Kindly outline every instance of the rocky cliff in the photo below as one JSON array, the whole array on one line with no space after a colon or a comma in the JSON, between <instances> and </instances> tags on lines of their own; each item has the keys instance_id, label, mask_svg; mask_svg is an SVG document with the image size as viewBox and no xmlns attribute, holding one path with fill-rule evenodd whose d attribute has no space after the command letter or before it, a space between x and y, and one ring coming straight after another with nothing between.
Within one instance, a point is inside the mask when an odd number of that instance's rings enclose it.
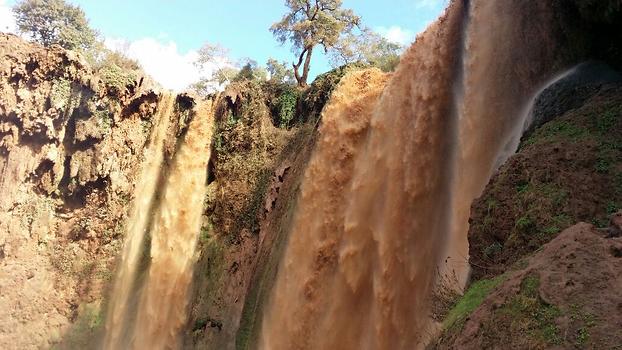
<instances>
[{"instance_id":1,"label":"rocky cliff","mask_svg":"<svg viewBox=\"0 0 622 350\"><path fill-rule=\"evenodd\" d=\"M622 344L620 310L622 303L618 290L622 287L620 279L620 214L615 213L622 208L622 87L618 73L601 63L592 62L581 66L566 78L543 91L536 101L533 112L534 123L523 138L519 150L495 174L481 196L472 205L469 235L469 252L472 271L471 282L465 294L456 301L442 320L444 331L437 347L441 349L528 349L563 348L615 349Z\"/></svg>"},{"instance_id":2,"label":"rocky cliff","mask_svg":"<svg viewBox=\"0 0 622 350\"><path fill-rule=\"evenodd\" d=\"M0 267L0 306L7 311L0 319L0 348L82 348L95 346L102 337L107 302L125 232L125 226L145 148L150 139L162 92L153 89L148 77L118 69L92 69L79 54L56 47L46 49L9 34L0 34ZM349 68L343 68L321 76L304 93L289 86L248 81L233 84L222 94L214 97L216 127L213 139L202 228L200 233L188 326L184 341L186 347L216 346L226 348L245 347L256 337L258 318L274 277L297 195L300 178L313 147L319 116L332 91ZM176 99L164 147L165 173L195 113L196 98L182 93Z\"/></svg>"},{"instance_id":3,"label":"rocky cliff","mask_svg":"<svg viewBox=\"0 0 622 350\"><path fill-rule=\"evenodd\" d=\"M96 74L79 54L56 47L46 49L11 35L0 34L0 283L0 306L5 311L0 318L0 348L47 348L54 344L74 348L82 346L102 328L103 297L114 273L115 259L122 243L125 221L144 147L149 138L154 114L157 110L160 94L143 86L147 78L122 71L101 70ZM192 115L193 98L180 94L175 105L174 121L168 133L167 146L169 156Z\"/></svg>"},{"instance_id":4,"label":"rocky cliff","mask_svg":"<svg viewBox=\"0 0 622 350\"><path fill-rule=\"evenodd\" d=\"M203 226L199 243L199 257L195 270L193 295L184 347L191 348L246 349L255 347L260 326L263 308L271 289L288 234L299 193L300 182L315 144L320 115L332 92L346 73L359 67L341 67L318 77L305 92L285 85L247 81L231 84L217 100L216 122Z\"/></svg>"}]
</instances>

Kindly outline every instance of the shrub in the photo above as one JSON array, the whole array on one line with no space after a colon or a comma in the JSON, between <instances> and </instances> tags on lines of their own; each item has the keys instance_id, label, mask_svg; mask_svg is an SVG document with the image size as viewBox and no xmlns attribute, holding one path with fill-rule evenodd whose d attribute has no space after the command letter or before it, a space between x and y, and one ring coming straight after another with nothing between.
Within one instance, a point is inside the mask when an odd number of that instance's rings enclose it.
<instances>
[{"instance_id":1,"label":"shrub","mask_svg":"<svg viewBox=\"0 0 622 350\"><path fill-rule=\"evenodd\" d=\"M69 100L71 96L71 84L69 80L64 79L60 79L54 83L51 90L50 97L50 102L53 107L61 110L66 108L68 104Z\"/></svg>"},{"instance_id":2,"label":"shrub","mask_svg":"<svg viewBox=\"0 0 622 350\"><path fill-rule=\"evenodd\" d=\"M483 252L486 257L491 257L502 251L503 247L503 245L498 242L494 242L494 243L488 246Z\"/></svg>"},{"instance_id":3,"label":"shrub","mask_svg":"<svg viewBox=\"0 0 622 350\"><path fill-rule=\"evenodd\" d=\"M535 223L531 217L527 215L521 217L516 221L515 226L519 231L525 232L535 227Z\"/></svg>"},{"instance_id":4,"label":"shrub","mask_svg":"<svg viewBox=\"0 0 622 350\"><path fill-rule=\"evenodd\" d=\"M134 84L136 80L136 73L132 71L125 70L121 68L114 63L110 63L102 66L98 72L100 77L107 87L110 88L117 93L120 93L124 91L128 85Z\"/></svg>"},{"instance_id":5,"label":"shrub","mask_svg":"<svg viewBox=\"0 0 622 350\"><path fill-rule=\"evenodd\" d=\"M286 87L285 89L278 98L277 103L277 111L276 119L274 124L281 128L285 128L289 127L294 119L296 113L296 109L298 101L300 94L299 90L294 87Z\"/></svg>"}]
</instances>

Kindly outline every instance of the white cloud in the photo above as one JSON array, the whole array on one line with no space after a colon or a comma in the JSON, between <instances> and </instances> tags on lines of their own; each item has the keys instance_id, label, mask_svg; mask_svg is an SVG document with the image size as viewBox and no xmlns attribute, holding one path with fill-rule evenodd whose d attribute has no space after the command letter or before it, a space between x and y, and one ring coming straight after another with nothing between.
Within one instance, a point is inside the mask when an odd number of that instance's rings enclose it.
<instances>
[{"instance_id":1,"label":"white cloud","mask_svg":"<svg viewBox=\"0 0 622 350\"><path fill-rule=\"evenodd\" d=\"M391 42L396 43L402 45L407 45L413 42L416 35L413 31L402 28L398 26L392 26L390 27L377 27L375 32L377 32Z\"/></svg>"},{"instance_id":2,"label":"white cloud","mask_svg":"<svg viewBox=\"0 0 622 350\"><path fill-rule=\"evenodd\" d=\"M105 44L109 49L122 52L129 57L138 61L147 73L165 88L177 91L181 91L201 78L211 76L214 69L213 66L203 67L203 69L197 68L193 63L199 55L194 49L182 54L175 43L164 33L160 33L157 38L147 37L132 42L119 38L105 38ZM5 0L0 0L0 32L7 32L16 33L16 22L10 7Z\"/></svg>"},{"instance_id":3,"label":"white cloud","mask_svg":"<svg viewBox=\"0 0 622 350\"><path fill-rule=\"evenodd\" d=\"M201 78L212 74L213 68L200 69L192 63L199 57L197 51L191 50L185 53L180 52L175 42L171 40L165 41L161 35L158 39L149 37L129 42L123 39L113 38L107 38L105 41L106 46L110 49L122 52L129 57L138 61L143 67L146 73L152 77L164 87L176 91L180 91L184 89Z\"/></svg>"},{"instance_id":4,"label":"white cloud","mask_svg":"<svg viewBox=\"0 0 622 350\"><path fill-rule=\"evenodd\" d=\"M0 32L5 32L16 33L16 22L10 7L7 5L5 0L0 0Z\"/></svg>"}]
</instances>

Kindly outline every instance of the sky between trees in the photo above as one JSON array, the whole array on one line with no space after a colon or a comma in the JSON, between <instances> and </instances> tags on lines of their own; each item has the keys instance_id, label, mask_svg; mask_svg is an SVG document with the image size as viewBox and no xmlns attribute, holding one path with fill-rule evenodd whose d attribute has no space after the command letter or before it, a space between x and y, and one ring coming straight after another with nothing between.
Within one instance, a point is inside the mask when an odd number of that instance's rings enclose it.
<instances>
[{"instance_id":1,"label":"sky between trees","mask_svg":"<svg viewBox=\"0 0 622 350\"><path fill-rule=\"evenodd\" d=\"M117 48L140 62L147 72L166 87L179 90L196 80L201 73L192 63L196 60L199 47L206 41L218 43L229 48L231 57L237 61L249 56L262 65L272 56L278 61L292 63L293 57L289 45L280 46L269 30L271 24L279 20L286 11L283 0L234 0L227 2L208 2L197 0L184 1L183 5L165 0L138 0L129 2L122 0L97 1L87 0L70 0L83 8L92 26L100 32L108 47ZM422 30L441 13L446 4L446 0L398 0L376 1L344 0L344 7L353 9L356 14L361 16L365 25L395 42L407 43L414 38L415 33ZM319 54L315 54L308 80L330 68L328 57L319 49ZM0 30L5 31L10 25L10 7L15 1L0 0Z\"/></svg>"}]
</instances>

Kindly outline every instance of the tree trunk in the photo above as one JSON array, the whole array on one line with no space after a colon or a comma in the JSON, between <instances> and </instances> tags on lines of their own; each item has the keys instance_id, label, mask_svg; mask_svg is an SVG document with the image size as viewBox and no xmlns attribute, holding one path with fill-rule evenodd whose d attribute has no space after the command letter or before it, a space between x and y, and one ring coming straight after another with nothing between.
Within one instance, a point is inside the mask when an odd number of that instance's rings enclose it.
<instances>
[{"instance_id":1,"label":"tree trunk","mask_svg":"<svg viewBox=\"0 0 622 350\"><path fill-rule=\"evenodd\" d=\"M300 55L297 63L293 63L294 73L295 78L297 82L300 87L307 87L308 72L309 74L311 56L313 51L313 46L310 46L303 49ZM301 77L299 70L302 64L303 65L303 71ZM304 60L304 66L303 64Z\"/></svg>"},{"instance_id":2,"label":"tree trunk","mask_svg":"<svg viewBox=\"0 0 622 350\"><path fill-rule=\"evenodd\" d=\"M303 69L303 74L301 80L301 82L299 82L300 86L305 87L307 86L307 81L310 68L310 64L311 58L313 51L313 47L310 47L308 51L307 52Z\"/></svg>"}]
</instances>

